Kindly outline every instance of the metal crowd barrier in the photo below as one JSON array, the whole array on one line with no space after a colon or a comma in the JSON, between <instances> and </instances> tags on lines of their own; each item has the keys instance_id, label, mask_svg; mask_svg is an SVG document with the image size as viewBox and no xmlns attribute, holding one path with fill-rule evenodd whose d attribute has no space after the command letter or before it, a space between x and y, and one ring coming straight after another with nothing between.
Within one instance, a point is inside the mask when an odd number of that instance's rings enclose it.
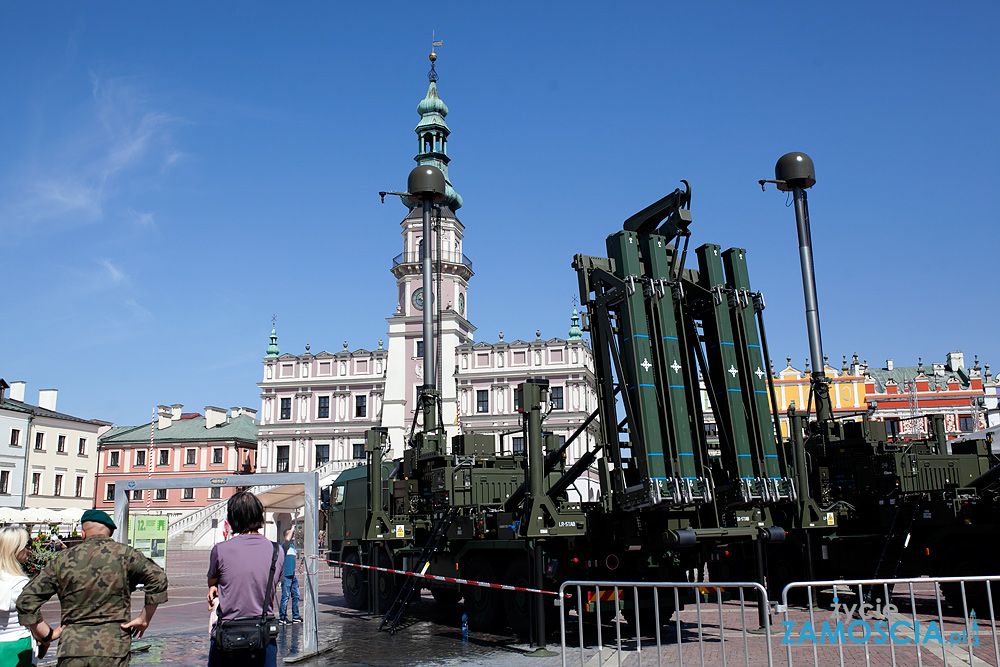
<instances>
[{"instance_id":1,"label":"metal crowd barrier","mask_svg":"<svg viewBox=\"0 0 1000 667\"><path fill-rule=\"evenodd\" d=\"M783 614L781 643L785 645L788 666L796 665L795 658L811 658L812 665L826 664L835 650L840 665L857 664L924 665L925 658L931 658L931 664L990 665L1000 667L1000 659L994 602L994 584L1000 583L998 576L981 576L892 579L839 580L790 583L783 590L779 611ZM793 610L790 600L803 608Z\"/></svg>"},{"instance_id":2,"label":"metal crowd barrier","mask_svg":"<svg viewBox=\"0 0 1000 667\"><path fill-rule=\"evenodd\" d=\"M766 591L760 584L749 582L727 582L723 584L650 582L570 581L561 585L559 599L562 665L566 667L570 664L570 652L577 651L580 667L604 664L616 658L619 667L623 664L677 665L692 664L696 656L699 665L762 665L773 666L770 615L764 615L764 626L759 629L757 600L766 600ZM569 623L577 624L574 646L570 645ZM613 625L613 636L605 643L606 623ZM754 628L748 630L748 619Z\"/></svg>"}]
</instances>

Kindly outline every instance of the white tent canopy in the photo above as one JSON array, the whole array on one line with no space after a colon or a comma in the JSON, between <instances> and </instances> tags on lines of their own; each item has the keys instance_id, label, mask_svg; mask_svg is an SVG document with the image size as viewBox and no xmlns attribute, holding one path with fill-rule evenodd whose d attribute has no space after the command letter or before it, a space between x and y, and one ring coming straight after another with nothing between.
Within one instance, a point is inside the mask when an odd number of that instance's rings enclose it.
<instances>
[{"instance_id":1,"label":"white tent canopy","mask_svg":"<svg viewBox=\"0 0 1000 667\"><path fill-rule=\"evenodd\" d=\"M0 523L9 524L15 523L26 524L75 524L79 522L85 510L77 508L57 510L42 508L27 508L23 509L13 508L0 508Z\"/></svg>"}]
</instances>

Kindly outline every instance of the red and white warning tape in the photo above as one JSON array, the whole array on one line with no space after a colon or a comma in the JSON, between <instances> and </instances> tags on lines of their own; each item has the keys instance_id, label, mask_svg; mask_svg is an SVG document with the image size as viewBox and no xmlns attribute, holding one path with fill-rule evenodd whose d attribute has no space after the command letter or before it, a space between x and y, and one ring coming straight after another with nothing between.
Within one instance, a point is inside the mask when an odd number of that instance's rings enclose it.
<instances>
[{"instance_id":1,"label":"red and white warning tape","mask_svg":"<svg viewBox=\"0 0 1000 667\"><path fill-rule=\"evenodd\" d=\"M311 559L322 560L333 565L345 566L416 577L424 579L503 590L531 593L537 593L558 596L560 592L484 582L429 574L421 572L411 572L387 568L324 559L317 556L310 556Z\"/></svg>"}]
</instances>

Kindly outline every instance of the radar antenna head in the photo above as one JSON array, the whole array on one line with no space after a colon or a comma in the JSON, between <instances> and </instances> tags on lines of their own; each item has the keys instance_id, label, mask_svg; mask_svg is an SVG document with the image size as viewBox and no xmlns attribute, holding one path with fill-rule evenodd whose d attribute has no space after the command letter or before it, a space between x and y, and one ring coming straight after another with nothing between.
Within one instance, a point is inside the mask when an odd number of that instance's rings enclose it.
<instances>
[{"instance_id":1,"label":"radar antenna head","mask_svg":"<svg viewBox=\"0 0 1000 667\"><path fill-rule=\"evenodd\" d=\"M420 165L412 170L409 175L407 185L409 195L421 200L428 200L436 204L445 198L445 181L443 173L438 168L428 165Z\"/></svg>"},{"instance_id":2,"label":"radar antenna head","mask_svg":"<svg viewBox=\"0 0 1000 667\"><path fill-rule=\"evenodd\" d=\"M793 152L783 155L777 162L775 168L776 187L782 191L790 191L795 188L807 189L816 183L814 166L810 156L800 152Z\"/></svg>"}]
</instances>

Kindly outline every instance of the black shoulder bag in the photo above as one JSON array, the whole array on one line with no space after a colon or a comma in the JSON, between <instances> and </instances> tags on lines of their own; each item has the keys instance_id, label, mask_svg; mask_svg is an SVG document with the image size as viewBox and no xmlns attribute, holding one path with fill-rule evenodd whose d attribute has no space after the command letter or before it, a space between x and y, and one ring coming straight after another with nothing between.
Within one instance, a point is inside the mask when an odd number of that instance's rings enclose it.
<instances>
[{"instance_id":1,"label":"black shoulder bag","mask_svg":"<svg viewBox=\"0 0 1000 667\"><path fill-rule=\"evenodd\" d=\"M273 553L265 590L265 596L262 614L258 616L237 618L219 623L216 628L215 645L218 650L229 652L249 652L263 650L270 641L272 634L277 634L277 627L273 616L268 615L273 589L273 578L278 550L278 544L273 542Z\"/></svg>"}]
</instances>

